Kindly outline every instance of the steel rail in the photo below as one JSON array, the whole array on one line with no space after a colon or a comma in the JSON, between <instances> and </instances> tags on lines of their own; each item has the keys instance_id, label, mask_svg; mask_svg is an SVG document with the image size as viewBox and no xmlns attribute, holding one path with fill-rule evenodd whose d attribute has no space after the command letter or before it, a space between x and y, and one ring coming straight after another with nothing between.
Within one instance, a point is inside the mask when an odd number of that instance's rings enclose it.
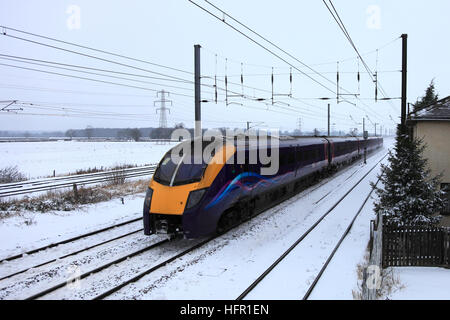
<instances>
[{"instance_id":1,"label":"steel rail","mask_svg":"<svg viewBox=\"0 0 450 320\"><path fill-rule=\"evenodd\" d=\"M188 249L164 261L159 264L148 269L143 271L135 276L112 288L93 298L93 300L98 300L103 299L109 296L123 288L128 285L137 281L143 277L163 267L177 259L201 247L223 235L224 234L219 234L211 238L207 239ZM271 209L295 196L295 194L290 197L280 202L275 202L267 208L265 208L260 212L253 216L239 223L228 230L224 233L227 233L233 230L242 224L249 221L259 215Z\"/></svg>"},{"instance_id":2,"label":"steel rail","mask_svg":"<svg viewBox=\"0 0 450 320\"><path fill-rule=\"evenodd\" d=\"M242 293L238 296L237 300L242 300L272 271L280 262L284 260L289 253L297 247L297 245L303 241L323 220L326 217L364 180L383 160L387 157L388 153L380 160L349 190L324 214L305 232L268 268Z\"/></svg>"},{"instance_id":3,"label":"steel rail","mask_svg":"<svg viewBox=\"0 0 450 320\"><path fill-rule=\"evenodd\" d=\"M201 242L179 253L155 266L148 269L131 278L92 299L102 299L118 291L129 284L137 281L146 275L158 269L163 267L173 261L199 248L223 235L225 233L222 233ZM169 238L160 242L158 242L146 248L141 249L137 251L122 257L106 264L98 267L85 273L78 277L79 279L83 279L94 273L97 273L117 263L121 262L169 241ZM68 282L62 282L35 294L25 299L27 300L39 298L65 286ZM295 195L294 194L288 198L287 198L282 201L273 203L270 207L265 208L252 217L240 222L225 232L227 233L233 230L243 223L248 221L266 211L276 206Z\"/></svg>"},{"instance_id":4,"label":"steel rail","mask_svg":"<svg viewBox=\"0 0 450 320\"><path fill-rule=\"evenodd\" d=\"M114 225L97 230L93 231L70 238L49 244L29 251L12 256L5 258L1 259L0 262L1 263L5 261L11 261L20 258L24 255L28 255L36 253L36 252L44 250L55 247L59 245L64 244L84 238L90 236L107 231L108 230L138 221L142 219L142 217L141 217L125 221Z\"/></svg>"},{"instance_id":5,"label":"steel rail","mask_svg":"<svg viewBox=\"0 0 450 320\"><path fill-rule=\"evenodd\" d=\"M360 214L367 203L369 199L373 193L380 180L379 177L376 183L371 189L371 190L361 206L355 215L345 231L337 244L323 266L304 296L303 296L302 300L307 300L316 286L324 272L342 243L348 235L353 225L357 218Z\"/></svg>"},{"instance_id":6,"label":"steel rail","mask_svg":"<svg viewBox=\"0 0 450 320\"><path fill-rule=\"evenodd\" d=\"M65 180L77 180L77 179L93 177L108 175L118 173L126 173L130 172L148 170L156 168L156 165L152 165L148 166L144 166L140 167L128 168L113 170L98 172L71 175L65 176L51 177L17 182L0 184L0 189L6 189L16 187L20 188L28 184L34 185L38 185L44 183L48 183L56 181Z\"/></svg>"},{"instance_id":7,"label":"steel rail","mask_svg":"<svg viewBox=\"0 0 450 320\"><path fill-rule=\"evenodd\" d=\"M131 173L115 176L111 173L102 177L86 179L82 180L78 180L70 182L65 182L40 186L33 187L33 186L27 188L12 190L4 191L0 191L0 198L32 193L47 191L51 190L71 187L75 185L79 186L109 181L120 178L131 178L145 176L149 175L154 173L155 169L149 169L139 172Z\"/></svg>"},{"instance_id":8,"label":"steel rail","mask_svg":"<svg viewBox=\"0 0 450 320\"><path fill-rule=\"evenodd\" d=\"M143 231L143 228L140 228L140 229L126 233L108 240L103 241L76 251L54 258L33 266L25 268L0 278L0 281L10 278L19 274L21 274L31 269L37 268L51 263L56 261L60 259L66 258L92 249L111 242L117 240L121 239L133 234Z\"/></svg>"},{"instance_id":9,"label":"steel rail","mask_svg":"<svg viewBox=\"0 0 450 320\"><path fill-rule=\"evenodd\" d=\"M155 248L165 243L169 242L169 239L164 239L164 240L154 243L151 245L144 248L138 250L129 254L127 254L108 263L95 268L84 273L80 275L77 279L83 279L95 273L97 273L113 265L121 262L133 257L150 250ZM34 300L54 291L67 285L67 280L59 283L51 287L30 296L23 300Z\"/></svg>"}]
</instances>

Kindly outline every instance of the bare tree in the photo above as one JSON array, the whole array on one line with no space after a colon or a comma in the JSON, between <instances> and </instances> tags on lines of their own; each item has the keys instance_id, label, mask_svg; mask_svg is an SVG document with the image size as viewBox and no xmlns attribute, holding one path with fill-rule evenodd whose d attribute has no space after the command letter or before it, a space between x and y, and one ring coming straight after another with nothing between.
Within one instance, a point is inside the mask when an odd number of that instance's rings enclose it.
<instances>
[{"instance_id":1,"label":"bare tree","mask_svg":"<svg viewBox=\"0 0 450 320\"><path fill-rule=\"evenodd\" d=\"M85 130L86 137L89 139L91 139L93 135L93 131L94 131L92 126L88 125Z\"/></svg>"},{"instance_id":2,"label":"bare tree","mask_svg":"<svg viewBox=\"0 0 450 320\"><path fill-rule=\"evenodd\" d=\"M316 127L314 130L314 136L316 136L316 137L320 135L320 133L318 129Z\"/></svg>"},{"instance_id":3,"label":"bare tree","mask_svg":"<svg viewBox=\"0 0 450 320\"><path fill-rule=\"evenodd\" d=\"M65 136L70 138L71 139L72 139L75 133L75 131L71 129L70 129L66 131Z\"/></svg>"},{"instance_id":4,"label":"bare tree","mask_svg":"<svg viewBox=\"0 0 450 320\"><path fill-rule=\"evenodd\" d=\"M138 141L139 141L142 135L139 129L135 128L130 130L130 135L133 140L137 142Z\"/></svg>"}]
</instances>

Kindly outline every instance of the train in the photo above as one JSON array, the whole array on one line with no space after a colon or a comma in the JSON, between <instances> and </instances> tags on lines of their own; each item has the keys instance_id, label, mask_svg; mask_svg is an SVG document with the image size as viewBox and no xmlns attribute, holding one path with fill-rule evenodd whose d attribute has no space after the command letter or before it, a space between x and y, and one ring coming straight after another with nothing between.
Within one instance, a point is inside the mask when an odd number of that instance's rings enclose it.
<instances>
[{"instance_id":1,"label":"train","mask_svg":"<svg viewBox=\"0 0 450 320\"><path fill-rule=\"evenodd\" d=\"M371 137L367 139L349 137L277 137L278 159L278 171L274 174L264 174L262 169L267 168L268 164L259 159L252 159L252 152L264 152L268 154L273 152L269 144L253 143L248 135L241 144L237 144L243 140L224 138L218 141L209 158L205 159L193 159L194 153L188 155L192 161L179 161L175 164L171 155L175 148L181 149L183 144L192 146L196 143L195 139L184 141L166 153L158 165L147 189L143 209L144 234L148 235L161 233L173 235L181 235L189 239L200 238L222 233L268 208L281 202L313 184L319 179L353 162L383 146L383 137ZM207 148L206 143L200 141L203 152Z\"/></svg>"}]
</instances>

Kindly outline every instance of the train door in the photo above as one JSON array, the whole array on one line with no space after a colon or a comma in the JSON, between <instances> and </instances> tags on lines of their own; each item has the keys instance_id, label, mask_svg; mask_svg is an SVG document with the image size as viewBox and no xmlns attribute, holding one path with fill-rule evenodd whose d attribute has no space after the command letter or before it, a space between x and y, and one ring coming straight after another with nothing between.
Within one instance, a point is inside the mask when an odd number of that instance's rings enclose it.
<instances>
[{"instance_id":1,"label":"train door","mask_svg":"<svg viewBox=\"0 0 450 320\"><path fill-rule=\"evenodd\" d=\"M329 164L332 164L334 156L334 145L333 141L330 140L328 144L328 158Z\"/></svg>"}]
</instances>

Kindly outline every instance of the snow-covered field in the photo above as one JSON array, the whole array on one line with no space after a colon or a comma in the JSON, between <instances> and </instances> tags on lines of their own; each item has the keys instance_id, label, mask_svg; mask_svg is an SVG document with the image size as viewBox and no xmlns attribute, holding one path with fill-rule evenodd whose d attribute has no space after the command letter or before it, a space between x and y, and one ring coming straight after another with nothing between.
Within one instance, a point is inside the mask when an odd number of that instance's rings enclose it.
<instances>
[{"instance_id":1,"label":"snow-covered field","mask_svg":"<svg viewBox=\"0 0 450 320\"><path fill-rule=\"evenodd\" d=\"M55 142L22 142L0 143L0 168L11 166L18 166L18 169L28 178L33 178L53 175L53 170L55 170L57 175L61 175L74 172L79 169L86 169L96 167L111 167L117 165L127 164L134 165L141 165L158 163L166 151L176 144L174 143L157 144L156 142L91 142L69 141L57 141Z\"/></svg>"}]
</instances>

